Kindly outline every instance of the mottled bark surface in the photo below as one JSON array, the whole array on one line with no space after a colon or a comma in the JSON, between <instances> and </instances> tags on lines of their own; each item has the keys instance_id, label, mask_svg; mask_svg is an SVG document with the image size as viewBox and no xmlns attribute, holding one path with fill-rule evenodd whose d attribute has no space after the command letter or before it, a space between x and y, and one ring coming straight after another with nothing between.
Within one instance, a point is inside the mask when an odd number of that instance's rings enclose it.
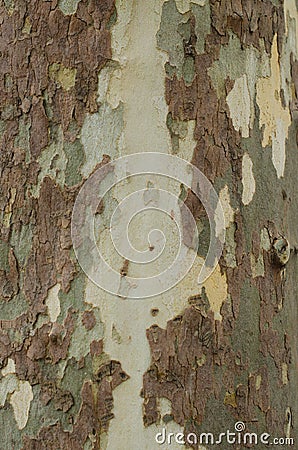
<instances>
[{"instance_id":1,"label":"mottled bark surface","mask_svg":"<svg viewBox=\"0 0 298 450\"><path fill-rule=\"evenodd\" d=\"M249 135L245 135L243 126L237 131L227 100L236 83L232 78L238 71L246 76L245 62L241 61L248 49L256 49L257 58L261 58L260 51L271 56L273 39L277 39L278 54L282 55L286 48L284 8L282 4L270 2L232 2L210 1L210 31L205 40L204 50L199 53L196 45L199 35L198 20L195 7L188 20L188 33L183 40L184 50L183 70L191 58L192 78L188 83L177 75L178 67L167 66L166 94L171 124L187 120L196 120L194 133L197 143L192 160L219 188L228 184L231 202L235 213L231 229L234 256L231 264L230 244L226 241L226 248L220 263L221 271L227 275L228 299L221 308L222 322L214 321L207 310L203 316L200 307L193 306L185 310L182 315L169 321L165 330L152 325L147 334L152 354L151 366L144 377L145 423L149 424L160 419L157 413L157 398L166 397L171 401L173 419L190 431L199 433L208 430L220 432L228 428L232 418L244 421L249 431L267 431L273 435L293 434L297 404L296 388L297 382L297 334L295 330L297 322L297 261L296 254L297 232L297 185L293 171L297 168L297 154L295 108L296 95L286 104L283 90L267 92L268 96L277 95L285 108L290 108L292 120L286 143L286 162L282 178L278 180L272 166L269 149L262 150L262 133L258 125L261 105L255 105L255 119ZM254 199L248 207L243 206L244 174L243 157L248 151L254 166ZM232 41L237 42L238 51L232 51L221 63L221 68L228 73L227 79L212 83L215 64L224 48L233 46ZM289 261L285 267L273 244L280 241L283 249L283 236L289 239L285 244L291 252ZM190 193L187 202L199 219L205 216ZM174 1L164 4L164 12L171 8L176 15ZM241 98L237 98L237 114L241 116ZM222 83L221 92L216 92L215 83ZM208 336L208 345L201 340L199 335ZM289 72L293 75L296 66L292 64ZM240 89L236 94L240 97L246 94ZM267 242L266 247L261 242L265 234ZM172 140L177 136L172 127ZM286 82L293 87L294 79Z\"/></svg>"},{"instance_id":2,"label":"mottled bark surface","mask_svg":"<svg viewBox=\"0 0 298 450\"><path fill-rule=\"evenodd\" d=\"M106 430L113 415L113 389L127 378L119 362L111 361L104 351L102 341L102 324L97 314L85 307L83 301L83 282L71 252L70 215L81 178L79 170L85 159L79 135L86 114L98 111L98 105L96 101L98 72L111 57L109 26L115 13L114 2L81 1L72 15L65 15L56 2L1 2L1 95L1 209L2 215L1 240L1 368L8 368L1 376L1 448L52 449L60 448L81 449L89 443L99 448L100 434ZM59 287L63 299L58 311L45 301L51 297L57 304ZM71 345L77 355L71 356ZM81 345L75 337L80 334Z\"/></svg>"},{"instance_id":3,"label":"mottled bark surface","mask_svg":"<svg viewBox=\"0 0 298 450\"><path fill-rule=\"evenodd\" d=\"M295 1L221 0L130 2L85 0L37 1L1 1L0 60L1 161L0 202L0 411L1 449L159 449L153 436L164 427L174 431L223 433L238 421L244 422L247 431L294 438L298 443L297 354L298 213L297 194L298 16ZM218 269L200 290L194 273L166 296L131 304L107 296L86 279L75 258L70 233L71 215L75 199L82 184L98 166L125 154L151 148L188 159L205 174L217 190L225 213L226 241ZM184 192L183 198L196 219L200 236L199 260L206 256L210 229L204 208L191 192ZM97 213L104 216L120 200L116 196L102 201ZM120 266L124 277L132 269L125 258Z\"/></svg>"}]
</instances>

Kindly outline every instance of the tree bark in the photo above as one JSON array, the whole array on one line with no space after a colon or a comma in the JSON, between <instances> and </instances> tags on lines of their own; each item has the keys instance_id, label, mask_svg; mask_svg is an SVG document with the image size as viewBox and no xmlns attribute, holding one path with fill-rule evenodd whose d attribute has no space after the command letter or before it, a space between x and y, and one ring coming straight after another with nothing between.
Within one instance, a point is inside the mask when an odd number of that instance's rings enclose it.
<instances>
[{"instance_id":1,"label":"tree bark","mask_svg":"<svg viewBox=\"0 0 298 450\"><path fill-rule=\"evenodd\" d=\"M243 441L245 432L258 435L258 449L267 446L259 437L266 432L271 448L297 443L297 297L298 270L297 255L297 199L298 11L293 0L172 0L164 1L72 0L66 1L5 0L1 2L0 127L1 142L0 339L0 425L3 449L78 449L229 448L242 449L250 446ZM115 209L135 191L142 189L146 205L157 205L163 189L183 201L195 219L199 240L198 249L193 242L194 229L179 217L161 218L159 212L139 214L132 220L129 235L137 250L155 253L155 247L146 240L150 230L163 227L168 239L163 260L144 267L112 251L110 220ZM110 292L99 288L81 268L71 234L72 213L81 188L100 170L105 170L101 185L113 177L115 189L96 201L98 248L121 277L121 296L113 285ZM135 300L127 277L152 277L156 270L169 269L178 244L171 226L174 219L194 262L181 281L160 295ZM215 204L211 221L198 197L186 184L160 177L160 153L184 159L202 172L216 190L225 220L221 224ZM141 152L156 152L156 172L122 183L114 164L119 158ZM201 284L196 282L207 255L211 233L208 223L215 228L218 241L225 235L222 255L210 277ZM235 442L214 443L226 431L236 432ZM115 220L123 232L126 203ZM79 235L86 228L83 216Z\"/></svg>"}]
</instances>

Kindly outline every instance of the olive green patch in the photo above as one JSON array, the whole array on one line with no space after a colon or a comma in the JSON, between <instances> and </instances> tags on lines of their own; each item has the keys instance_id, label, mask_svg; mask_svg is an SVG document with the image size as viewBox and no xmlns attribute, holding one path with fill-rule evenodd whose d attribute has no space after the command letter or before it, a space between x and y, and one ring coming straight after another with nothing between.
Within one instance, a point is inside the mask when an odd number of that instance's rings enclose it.
<instances>
[{"instance_id":1,"label":"olive green patch","mask_svg":"<svg viewBox=\"0 0 298 450\"><path fill-rule=\"evenodd\" d=\"M63 64L57 63L53 63L49 68L49 74L50 78L58 83L64 90L69 91L75 85L77 69L69 68L65 67Z\"/></svg>"},{"instance_id":2,"label":"olive green patch","mask_svg":"<svg viewBox=\"0 0 298 450\"><path fill-rule=\"evenodd\" d=\"M203 6L191 4L191 10L195 17L196 22L195 23L195 31L197 39L196 46L196 50L198 54L204 54L205 42L206 36L210 33L211 29L211 14L209 2L205 2L207 3Z\"/></svg>"},{"instance_id":3,"label":"olive green patch","mask_svg":"<svg viewBox=\"0 0 298 450\"><path fill-rule=\"evenodd\" d=\"M5 271L9 270L8 257L9 248L10 248L9 244L3 241L0 241L0 270L4 270Z\"/></svg>"},{"instance_id":4,"label":"olive green patch","mask_svg":"<svg viewBox=\"0 0 298 450\"><path fill-rule=\"evenodd\" d=\"M189 38L190 32L190 28L186 24L189 18L189 14L182 15L177 8L174 0L171 0L163 4L160 28L157 34L157 44L160 49L168 53L169 57L169 64L176 69L174 70L178 78L181 78L183 72L184 56L184 49L183 38Z\"/></svg>"},{"instance_id":5,"label":"olive green patch","mask_svg":"<svg viewBox=\"0 0 298 450\"><path fill-rule=\"evenodd\" d=\"M78 5L80 1L81 0L59 0L58 5L59 9L61 10L64 15L70 15L74 14L77 10Z\"/></svg>"},{"instance_id":6,"label":"olive green patch","mask_svg":"<svg viewBox=\"0 0 298 450\"><path fill-rule=\"evenodd\" d=\"M63 147L66 156L67 162L65 173L65 182L68 186L72 186L80 182L82 178L80 172L80 168L85 160L85 155L82 144L79 139L72 143L68 142L64 142Z\"/></svg>"}]
</instances>

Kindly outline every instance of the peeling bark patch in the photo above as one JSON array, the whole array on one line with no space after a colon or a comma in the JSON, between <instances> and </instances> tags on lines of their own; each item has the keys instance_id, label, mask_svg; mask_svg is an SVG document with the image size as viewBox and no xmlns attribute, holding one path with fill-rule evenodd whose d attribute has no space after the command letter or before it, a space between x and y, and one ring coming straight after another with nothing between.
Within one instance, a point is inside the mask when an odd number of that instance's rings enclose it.
<instances>
[{"instance_id":1,"label":"peeling bark patch","mask_svg":"<svg viewBox=\"0 0 298 450\"><path fill-rule=\"evenodd\" d=\"M225 300L227 299L228 289L226 278L226 275L221 273L219 265L213 273L206 281L204 284L205 289L209 302L211 311L214 313L215 320L222 320L221 311L222 306Z\"/></svg>"},{"instance_id":2,"label":"peeling bark patch","mask_svg":"<svg viewBox=\"0 0 298 450\"><path fill-rule=\"evenodd\" d=\"M11 395L10 402L13 408L15 418L19 429L23 429L26 425L28 419L30 404L33 398L32 388L30 384L26 381L20 381L19 384L18 389Z\"/></svg>"},{"instance_id":3,"label":"peeling bark patch","mask_svg":"<svg viewBox=\"0 0 298 450\"><path fill-rule=\"evenodd\" d=\"M37 437L33 439L25 436L23 450L55 450L61 446L74 450L82 450L91 436L94 448L100 448L100 434L106 432L108 428L109 421L114 417L112 412L113 404L113 399L112 392L121 383L128 379L127 374L123 371L119 362L111 361L100 367L98 372L94 376L94 381L86 380L84 383L80 395L81 403L78 415L74 422L72 431L65 431L60 424L42 428ZM69 407L65 401L65 395L60 400L56 395L57 408L67 411Z\"/></svg>"},{"instance_id":4,"label":"peeling bark patch","mask_svg":"<svg viewBox=\"0 0 298 450\"><path fill-rule=\"evenodd\" d=\"M55 63L53 63L49 68L49 74L51 79L52 79L61 85L64 90L68 91L75 86L76 74L77 70L64 67L63 65Z\"/></svg>"},{"instance_id":5,"label":"peeling bark patch","mask_svg":"<svg viewBox=\"0 0 298 450\"><path fill-rule=\"evenodd\" d=\"M3 376L7 376L6 375L11 373L15 373L15 365L14 361L10 358L8 358L8 360L7 365L3 368L1 372Z\"/></svg>"},{"instance_id":6,"label":"peeling bark patch","mask_svg":"<svg viewBox=\"0 0 298 450\"><path fill-rule=\"evenodd\" d=\"M226 99L229 107L230 113L233 123L233 125L236 131L241 131L242 137L249 137L250 114L250 99L246 74L239 78L235 81L233 89L229 93Z\"/></svg>"},{"instance_id":7,"label":"peeling bark patch","mask_svg":"<svg viewBox=\"0 0 298 450\"><path fill-rule=\"evenodd\" d=\"M101 105L98 113L92 114L87 114L82 127L81 134L81 139L84 149L86 160L81 169L82 174L87 177L92 171L99 160L107 153L112 159L118 155L118 146L121 134L123 123L122 113L123 114L121 105L117 108L113 109L107 104L105 103Z\"/></svg>"},{"instance_id":8,"label":"peeling bark patch","mask_svg":"<svg viewBox=\"0 0 298 450\"><path fill-rule=\"evenodd\" d=\"M55 322L57 319L60 313L60 303L58 295L60 289L60 285L58 284L57 284L49 290L46 301L45 303L48 309L48 312L51 322Z\"/></svg>"},{"instance_id":9,"label":"peeling bark patch","mask_svg":"<svg viewBox=\"0 0 298 450\"><path fill-rule=\"evenodd\" d=\"M252 45L259 49L263 41L265 44L265 48L268 54L270 51L274 36L278 30L282 36L284 29L284 22L283 9L282 5L275 5L270 0L249 2L245 1L229 2L222 2L215 0L210 0L211 10L212 25L216 31L221 36L225 36L228 30L232 30L238 37L245 46Z\"/></svg>"},{"instance_id":10,"label":"peeling bark patch","mask_svg":"<svg viewBox=\"0 0 298 450\"><path fill-rule=\"evenodd\" d=\"M216 234L216 236L220 236L223 230L223 226L227 228L233 223L234 219L234 211L230 204L230 199L229 190L227 185L225 185L221 190L219 194L219 198L222 208L223 208L225 223L223 224L218 219L218 214L216 210L215 212Z\"/></svg>"},{"instance_id":11,"label":"peeling bark patch","mask_svg":"<svg viewBox=\"0 0 298 450\"><path fill-rule=\"evenodd\" d=\"M242 183L243 187L242 196L242 201L244 205L247 205L252 201L256 186L252 168L253 164L247 152L243 155L242 162Z\"/></svg>"},{"instance_id":12,"label":"peeling bark patch","mask_svg":"<svg viewBox=\"0 0 298 450\"><path fill-rule=\"evenodd\" d=\"M201 421L208 397L214 394L212 359L214 344L213 338L215 330L212 316L205 317L194 307L188 307L183 314L169 321L165 330L153 325L147 332L152 358L150 367L144 376L144 383L143 394L145 398L144 405L144 422L147 426L157 421L158 416L157 409L157 398L167 398L171 403L173 420L184 427L189 419Z\"/></svg>"},{"instance_id":13,"label":"peeling bark patch","mask_svg":"<svg viewBox=\"0 0 298 450\"><path fill-rule=\"evenodd\" d=\"M66 15L70 15L74 14L77 10L78 5L80 1L81 0L59 0L58 2L58 6L65 16Z\"/></svg>"},{"instance_id":14,"label":"peeling bark patch","mask_svg":"<svg viewBox=\"0 0 298 450\"><path fill-rule=\"evenodd\" d=\"M257 85L257 102L260 109L260 117L259 122L260 128L264 126L262 145L264 147L272 145L272 161L277 173L278 178L282 177L284 173L285 161L286 156L285 149L285 144L288 137L288 129L291 123L291 118L288 108L283 107L281 99L280 84L280 76L279 57L277 43L277 36L275 36L272 44L271 63L271 77L258 80Z\"/></svg>"},{"instance_id":15,"label":"peeling bark patch","mask_svg":"<svg viewBox=\"0 0 298 450\"><path fill-rule=\"evenodd\" d=\"M36 225L33 240L33 246L29 256L24 279L24 289L26 296L36 311L42 309L42 301L46 298L48 289L52 287L59 281L62 291L67 292L75 273L74 263L72 261L69 254L69 249L71 244L70 233L70 216L75 195L75 192L64 192L49 178L45 178L41 186L39 197L35 205L36 215ZM62 223L64 219L69 226L63 229ZM64 245L68 239L68 245Z\"/></svg>"},{"instance_id":16,"label":"peeling bark patch","mask_svg":"<svg viewBox=\"0 0 298 450\"><path fill-rule=\"evenodd\" d=\"M179 12L183 14L187 12L191 9L191 3L196 5L203 6L206 4L206 0L175 0L176 5Z\"/></svg>"},{"instance_id":17,"label":"peeling bark patch","mask_svg":"<svg viewBox=\"0 0 298 450\"><path fill-rule=\"evenodd\" d=\"M89 331L94 328L94 327L96 323L96 318L93 311L92 310L90 311L85 311L82 318L82 322L86 329Z\"/></svg>"}]
</instances>

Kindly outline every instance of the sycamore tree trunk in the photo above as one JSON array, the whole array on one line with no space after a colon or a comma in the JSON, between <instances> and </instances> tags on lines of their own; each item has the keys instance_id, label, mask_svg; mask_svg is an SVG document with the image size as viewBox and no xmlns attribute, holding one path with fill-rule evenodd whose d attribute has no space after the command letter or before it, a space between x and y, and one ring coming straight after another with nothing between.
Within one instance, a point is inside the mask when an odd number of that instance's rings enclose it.
<instances>
[{"instance_id":1,"label":"sycamore tree trunk","mask_svg":"<svg viewBox=\"0 0 298 450\"><path fill-rule=\"evenodd\" d=\"M298 419L297 328L297 224L298 16L295 0L47 0L2 0L0 17L1 175L0 205L1 217L0 265L0 450L24 449L117 450L208 448L293 448ZM97 200L97 241L100 251L121 278L119 286L107 277L107 290L94 281L86 251L87 268L82 269L73 244L88 227L86 216L81 214L76 237L71 234L73 207L81 189L96 171L104 169L98 188L113 176L113 190ZM151 277L170 268L180 231L184 237L183 245L194 260L184 277L168 291L161 282L158 296L133 299L134 288L128 277ZM186 160L201 171L219 195L209 218L203 205L178 172L175 181L161 175L162 154ZM141 265L113 250L110 221L114 210L120 245L126 232L139 253L156 255L149 230L162 228L167 238L162 260ZM138 205L130 193L141 189L145 205L159 206L165 191L174 193L188 207L196 226L190 227L177 212L141 211L132 218L130 232L123 221L128 210L127 199ZM156 152L156 172L149 174L122 181L112 162L138 152ZM214 228L217 241L223 243L223 251L211 275L198 284ZM253 433L251 442L244 440L244 433ZM199 245L192 239L197 228ZM158 282L148 286L153 292Z\"/></svg>"}]
</instances>

